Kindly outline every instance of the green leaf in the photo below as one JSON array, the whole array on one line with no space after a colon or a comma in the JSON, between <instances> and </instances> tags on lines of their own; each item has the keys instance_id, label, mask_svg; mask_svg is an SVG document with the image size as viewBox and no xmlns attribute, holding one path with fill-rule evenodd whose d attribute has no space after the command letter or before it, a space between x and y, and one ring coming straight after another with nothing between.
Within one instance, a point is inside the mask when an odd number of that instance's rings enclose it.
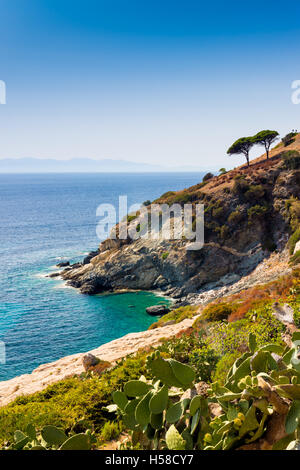
<instances>
[{"instance_id":1,"label":"green leaf","mask_svg":"<svg viewBox=\"0 0 300 470\"><path fill-rule=\"evenodd\" d=\"M137 405L140 401L142 399L138 398L135 398L135 399L128 401L128 402L124 410L124 411L126 414L135 413L135 408L136 410Z\"/></svg>"},{"instance_id":2,"label":"green leaf","mask_svg":"<svg viewBox=\"0 0 300 470\"><path fill-rule=\"evenodd\" d=\"M80 433L82 434L77 434L71 437L64 442L59 449L60 450L90 450L91 446L90 437L86 434Z\"/></svg>"},{"instance_id":3,"label":"green leaf","mask_svg":"<svg viewBox=\"0 0 300 470\"><path fill-rule=\"evenodd\" d=\"M127 414L123 415L122 419L125 426L125 428L127 428L131 430L135 430L135 427L136 429L138 423L137 422L133 413L129 413L131 414Z\"/></svg>"},{"instance_id":4,"label":"green leaf","mask_svg":"<svg viewBox=\"0 0 300 470\"><path fill-rule=\"evenodd\" d=\"M195 379L195 372L193 368L185 364L183 364L173 359L169 359L169 360L172 370L176 377L178 381L182 383L185 387L190 386L191 386L193 382Z\"/></svg>"},{"instance_id":5,"label":"green leaf","mask_svg":"<svg viewBox=\"0 0 300 470\"><path fill-rule=\"evenodd\" d=\"M297 428L299 423L300 415L300 401L298 400L294 400L291 405L288 413L286 417L285 428L287 434L290 434L294 432Z\"/></svg>"},{"instance_id":6,"label":"green leaf","mask_svg":"<svg viewBox=\"0 0 300 470\"><path fill-rule=\"evenodd\" d=\"M263 372L267 372L267 369L268 361L270 353L269 353L265 351L257 351L253 356L250 361L250 364L251 370L255 371L258 373Z\"/></svg>"},{"instance_id":7,"label":"green leaf","mask_svg":"<svg viewBox=\"0 0 300 470\"><path fill-rule=\"evenodd\" d=\"M179 401L168 409L166 413L166 421L169 423L174 423L178 421L181 417L183 413L182 407L182 403Z\"/></svg>"},{"instance_id":8,"label":"green leaf","mask_svg":"<svg viewBox=\"0 0 300 470\"><path fill-rule=\"evenodd\" d=\"M176 377L173 371L169 362L165 360L160 357L156 357L155 359L149 359L147 364L152 373L155 378L160 380L166 385L170 387L175 387L182 388L182 384Z\"/></svg>"},{"instance_id":9,"label":"green leaf","mask_svg":"<svg viewBox=\"0 0 300 470\"><path fill-rule=\"evenodd\" d=\"M14 433L14 439L16 443L26 438L27 438L26 434L25 434L21 431L20 430L16 430Z\"/></svg>"},{"instance_id":10,"label":"green leaf","mask_svg":"<svg viewBox=\"0 0 300 470\"><path fill-rule=\"evenodd\" d=\"M193 397L190 404L190 412L191 416L194 416L198 409L200 408L201 404L201 396L199 395L197 395Z\"/></svg>"},{"instance_id":11,"label":"green leaf","mask_svg":"<svg viewBox=\"0 0 300 470\"><path fill-rule=\"evenodd\" d=\"M151 387L151 386L144 382L139 380L131 380L125 384L124 389L125 394L129 397L137 397L146 395Z\"/></svg>"},{"instance_id":12,"label":"green leaf","mask_svg":"<svg viewBox=\"0 0 300 470\"><path fill-rule=\"evenodd\" d=\"M249 409L245 417L245 420L239 430L239 437L242 437L249 432L255 430L260 427L259 426L259 422L257 421L256 414L256 407L252 405Z\"/></svg>"},{"instance_id":13,"label":"green leaf","mask_svg":"<svg viewBox=\"0 0 300 470\"><path fill-rule=\"evenodd\" d=\"M185 450L186 442L177 430L173 424L168 430L166 434L166 443L169 450Z\"/></svg>"},{"instance_id":14,"label":"green leaf","mask_svg":"<svg viewBox=\"0 0 300 470\"><path fill-rule=\"evenodd\" d=\"M150 414L149 403L152 396L152 392L149 392L148 394L144 396L137 406L135 412L135 418L136 420L140 425L145 426L150 422Z\"/></svg>"},{"instance_id":15,"label":"green leaf","mask_svg":"<svg viewBox=\"0 0 300 470\"><path fill-rule=\"evenodd\" d=\"M36 430L34 426L32 425L34 424L29 423L26 428L26 433L28 437L32 440L36 440L37 436L36 435Z\"/></svg>"},{"instance_id":16,"label":"green leaf","mask_svg":"<svg viewBox=\"0 0 300 470\"><path fill-rule=\"evenodd\" d=\"M200 420L200 412L198 409L192 419L191 428L191 434L194 434L195 430L196 430Z\"/></svg>"},{"instance_id":17,"label":"green leaf","mask_svg":"<svg viewBox=\"0 0 300 470\"><path fill-rule=\"evenodd\" d=\"M128 399L125 393L121 391L117 391L113 392L112 396L114 403L118 405L118 407L122 410L124 410L128 402Z\"/></svg>"},{"instance_id":18,"label":"green leaf","mask_svg":"<svg viewBox=\"0 0 300 470\"><path fill-rule=\"evenodd\" d=\"M159 414L163 412L167 407L168 401L168 388L167 386L163 386L158 392L153 395L150 401L149 406L151 412L155 414Z\"/></svg>"},{"instance_id":19,"label":"green leaf","mask_svg":"<svg viewBox=\"0 0 300 470\"><path fill-rule=\"evenodd\" d=\"M56 427L52 426L46 426L41 430L41 435L44 440L47 444L51 446L54 445L60 445L64 442L66 441L67 437L65 433L60 429Z\"/></svg>"},{"instance_id":20,"label":"green leaf","mask_svg":"<svg viewBox=\"0 0 300 470\"><path fill-rule=\"evenodd\" d=\"M256 349L257 345L256 336L254 333L250 333L249 336L249 348L252 353L254 353Z\"/></svg>"},{"instance_id":21,"label":"green leaf","mask_svg":"<svg viewBox=\"0 0 300 470\"><path fill-rule=\"evenodd\" d=\"M161 429L163 426L163 413L159 414L158 414L151 413L150 418L150 423L153 429L158 430L156 429Z\"/></svg>"}]
</instances>

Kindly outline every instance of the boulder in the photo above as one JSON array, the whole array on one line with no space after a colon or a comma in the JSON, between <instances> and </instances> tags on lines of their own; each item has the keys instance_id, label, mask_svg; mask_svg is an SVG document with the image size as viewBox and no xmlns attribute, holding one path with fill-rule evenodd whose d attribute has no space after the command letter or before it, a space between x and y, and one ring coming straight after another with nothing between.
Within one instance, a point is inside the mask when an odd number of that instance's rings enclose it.
<instances>
[{"instance_id":1,"label":"boulder","mask_svg":"<svg viewBox=\"0 0 300 470\"><path fill-rule=\"evenodd\" d=\"M86 372L91 372L100 376L105 370L109 369L112 365L110 362L101 360L89 352L88 354L84 355L82 359L82 363L84 368Z\"/></svg>"},{"instance_id":2,"label":"boulder","mask_svg":"<svg viewBox=\"0 0 300 470\"><path fill-rule=\"evenodd\" d=\"M90 367L92 367L96 366L99 362L100 360L95 356L90 353L87 354L82 357L82 363L85 370L86 371L90 369Z\"/></svg>"},{"instance_id":3,"label":"boulder","mask_svg":"<svg viewBox=\"0 0 300 470\"><path fill-rule=\"evenodd\" d=\"M65 262L61 262L56 265L57 267L61 268L65 267L70 266L70 262L68 261L63 261Z\"/></svg>"},{"instance_id":4,"label":"boulder","mask_svg":"<svg viewBox=\"0 0 300 470\"><path fill-rule=\"evenodd\" d=\"M146 308L146 311L149 315L154 316L161 316L166 314L170 312L170 309L165 305L156 305L154 306L153 306Z\"/></svg>"}]
</instances>

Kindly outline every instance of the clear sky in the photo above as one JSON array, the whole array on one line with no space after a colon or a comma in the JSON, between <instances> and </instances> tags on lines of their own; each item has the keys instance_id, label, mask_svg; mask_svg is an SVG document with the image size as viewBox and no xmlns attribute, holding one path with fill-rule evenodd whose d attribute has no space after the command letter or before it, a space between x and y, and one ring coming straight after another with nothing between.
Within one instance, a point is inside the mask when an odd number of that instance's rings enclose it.
<instances>
[{"instance_id":1,"label":"clear sky","mask_svg":"<svg viewBox=\"0 0 300 470\"><path fill-rule=\"evenodd\" d=\"M291 82L300 78L300 31L299 27L300 1L254 0L250 2L234 1L150 0L0 0L0 78L7 84L7 105L0 105L0 158L32 157L64 159L78 157L124 159L140 162L163 163L167 165L194 165L214 168L235 166L244 160L239 157L227 157L226 150L237 137L253 134L264 128L277 130L282 134L300 126L300 107L291 103Z\"/></svg>"}]
</instances>

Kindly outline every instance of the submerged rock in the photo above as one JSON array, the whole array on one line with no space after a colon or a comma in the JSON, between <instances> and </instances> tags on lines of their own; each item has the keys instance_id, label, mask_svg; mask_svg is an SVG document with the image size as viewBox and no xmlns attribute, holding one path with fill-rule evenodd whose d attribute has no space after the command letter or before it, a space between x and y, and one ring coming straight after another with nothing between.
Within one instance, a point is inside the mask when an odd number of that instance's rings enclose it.
<instances>
[{"instance_id":1,"label":"submerged rock","mask_svg":"<svg viewBox=\"0 0 300 470\"><path fill-rule=\"evenodd\" d=\"M154 316L161 316L166 314L170 312L170 309L165 305L155 305L157 306L153 306L146 308L146 311L149 315Z\"/></svg>"}]
</instances>

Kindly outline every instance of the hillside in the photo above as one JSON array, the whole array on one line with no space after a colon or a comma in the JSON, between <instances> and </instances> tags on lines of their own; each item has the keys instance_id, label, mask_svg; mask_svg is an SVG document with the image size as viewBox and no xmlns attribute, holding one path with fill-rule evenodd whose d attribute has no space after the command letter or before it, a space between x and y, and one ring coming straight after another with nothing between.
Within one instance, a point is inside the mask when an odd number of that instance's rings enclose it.
<instances>
[{"instance_id":1,"label":"hillside","mask_svg":"<svg viewBox=\"0 0 300 470\"><path fill-rule=\"evenodd\" d=\"M125 289L160 290L168 295L183 300L188 296L199 294L223 285L230 285L251 272L273 252L283 252L292 232L296 230L299 219L300 171L289 159L290 150L300 150L300 138L299 133L292 144L285 147L281 143L272 151L270 160L266 161L264 156L252 161L250 168L243 166L182 191L177 192L169 191L153 203L166 204L169 208L174 202L181 205L203 203L205 210L205 244L201 250L191 251L185 249L190 242L183 238L179 240L157 240L141 238L133 241L129 237L125 240L106 240L100 244L99 250L85 265L76 265L62 272L62 277L72 286L80 289L82 293L91 295L107 291L116 291ZM128 226L139 223L143 225L143 220L131 215L128 219ZM173 219L174 225L182 222Z\"/></svg>"}]
</instances>

